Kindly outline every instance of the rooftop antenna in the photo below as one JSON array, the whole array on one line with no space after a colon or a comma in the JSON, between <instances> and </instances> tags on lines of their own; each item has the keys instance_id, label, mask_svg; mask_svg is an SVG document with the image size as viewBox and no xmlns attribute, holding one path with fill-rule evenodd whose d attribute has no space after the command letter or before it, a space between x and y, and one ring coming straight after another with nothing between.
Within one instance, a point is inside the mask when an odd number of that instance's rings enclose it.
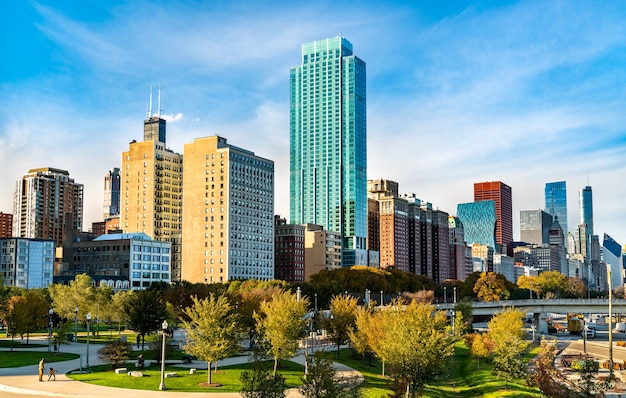
<instances>
[{"instance_id":1,"label":"rooftop antenna","mask_svg":"<svg viewBox=\"0 0 626 398\"><path fill-rule=\"evenodd\" d=\"M149 119L152 115L152 97L153 99L152 90L152 84L150 87L150 93L149 108L149 112L148 117Z\"/></svg>"},{"instance_id":2,"label":"rooftop antenna","mask_svg":"<svg viewBox=\"0 0 626 398\"><path fill-rule=\"evenodd\" d=\"M159 84L158 95L158 106L157 115L160 119L161 113L161 84Z\"/></svg>"}]
</instances>

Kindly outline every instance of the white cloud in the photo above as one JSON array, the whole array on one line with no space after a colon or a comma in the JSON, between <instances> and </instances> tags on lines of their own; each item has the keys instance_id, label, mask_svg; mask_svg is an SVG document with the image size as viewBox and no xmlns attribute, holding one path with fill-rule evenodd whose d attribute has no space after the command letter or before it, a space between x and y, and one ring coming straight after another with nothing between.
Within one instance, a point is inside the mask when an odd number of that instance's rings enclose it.
<instances>
[{"instance_id":1,"label":"white cloud","mask_svg":"<svg viewBox=\"0 0 626 398\"><path fill-rule=\"evenodd\" d=\"M161 114L161 117L166 120L166 121L171 123L180 121L183 119L183 115L182 113L179 113L175 114Z\"/></svg>"}]
</instances>

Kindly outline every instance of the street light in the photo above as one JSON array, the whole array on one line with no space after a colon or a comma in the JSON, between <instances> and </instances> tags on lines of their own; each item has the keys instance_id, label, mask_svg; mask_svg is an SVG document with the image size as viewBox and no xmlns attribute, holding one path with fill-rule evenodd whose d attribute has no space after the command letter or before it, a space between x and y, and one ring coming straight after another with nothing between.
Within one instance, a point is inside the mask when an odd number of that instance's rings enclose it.
<instances>
[{"instance_id":1,"label":"street light","mask_svg":"<svg viewBox=\"0 0 626 398\"><path fill-rule=\"evenodd\" d=\"M453 297L455 305L457 301L456 291L457 293L457 288L455 285L453 289L454 296Z\"/></svg>"},{"instance_id":2,"label":"street light","mask_svg":"<svg viewBox=\"0 0 626 398\"><path fill-rule=\"evenodd\" d=\"M75 325L74 340L76 343L77 339L77 326L78 314L78 310L79 310L77 306L75 308Z\"/></svg>"},{"instance_id":3,"label":"street light","mask_svg":"<svg viewBox=\"0 0 626 398\"><path fill-rule=\"evenodd\" d=\"M447 287L445 286L443 288L444 294L443 301L445 305L447 302Z\"/></svg>"},{"instance_id":4,"label":"street light","mask_svg":"<svg viewBox=\"0 0 626 398\"><path fill-rule=\"evenodd\" d=\"M168 323L165 319L162 324L163 333L162 334L163 345L162 346L161 370L161 380L159 388L159 390L165 390L166 388L165 384L164 383L164 377L165 355L165 349L166 331L168 327ZM210 369L209 367L209 371L210 373Z\"/></svg>"},{"instance_id":5,"label":"street light","mask_svg":"<svg viewBox=\"0 0 626 398\"><path fill-rule=\"evenodd\" d=\"M89 339L90 329L91 313L87 313L86 317L87 329L87 333L86 352L86 371L89 371L90 366L89 363Z\"/></svg>"},{"instance_id":6,"label":"street light","mask_svg":"<svg viewBox=\"0 0 626 398\"><path fill-rule=\"evenodd\" d=\"M49 328L48 333L48 352L52 351L51 350L52 330L53 323L52 320L53 310L51 307L48 312L49 316Z\"/></svg>"},{"instance_id":7,"label":"street light","mask_svg":"<svg viewBox=\"0 0 626 398\"><path fill-rule=\"evenodd\" d=\"M608 290L608 294L609 328L609 380L612 381L614 376L613 369L613 352L612 347L613 343L612 326L612 284L611 265L607 263L607 274Z\"/></svg>"},{"instance_id":8,"label":"street light","mask_svg":"<svg viewBox=\"0 0 626 398\"><path fill-rule=\"evenodd\" d=\"M370 307L369 306L370 298L370 291L371 290L367 289L365 291L364 303L366 308Z\"/></svg>"},{"instance_id":9,"label":"street light","mask_svg":"<svg viewBox=\"0 0 626 398\"><path fill-rule=\"evenodd\" d=\"M380 305L382 306L384 305L383 298L383 292L381 289L380 293L381 301L380 300Z\"/></svg>"}]
</instances>

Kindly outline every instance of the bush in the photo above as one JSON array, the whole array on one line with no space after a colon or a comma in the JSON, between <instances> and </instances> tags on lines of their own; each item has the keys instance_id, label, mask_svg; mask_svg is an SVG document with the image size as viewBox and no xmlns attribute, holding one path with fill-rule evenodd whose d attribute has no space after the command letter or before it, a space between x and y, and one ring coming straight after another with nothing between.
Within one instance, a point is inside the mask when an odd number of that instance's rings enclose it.
<instances>
[{"instance_id":1,"label":"bush","mask_svg":"<svg viewBox=\"0 0 626 398\"><path fill-rule=\"evenodd\" d=\"M118 367L126 362L132 352L132 350L129 344L125 342L117 341L113 341L105 344L102 348L98 350L98 355L100 359L111 364L112 368Z\"/></svg>"}]
</instances>

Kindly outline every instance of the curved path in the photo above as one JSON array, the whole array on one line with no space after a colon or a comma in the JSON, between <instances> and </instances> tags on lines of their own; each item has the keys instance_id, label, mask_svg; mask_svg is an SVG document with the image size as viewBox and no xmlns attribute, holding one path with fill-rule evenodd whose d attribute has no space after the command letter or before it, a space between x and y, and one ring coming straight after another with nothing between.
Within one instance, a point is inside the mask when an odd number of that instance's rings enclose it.
<instances>
[{"instance_id":1,"label":"curved path","mask_svg":"<svg viewBox=\"0 0 626 398\"><path fill-rule=\"evenodd\" d=\"M64 373L78 369L81 365L81 359L52 363L52 367L57 369L56 381L46 381L48 376L44 374L44 382L38 382L38 364L14 368L0 368L0 396L34 396L98 398L122 397L127 398L149 398L156 397L179 398L192 398L196 396L216 398L241 398L240 393L151 391L105 387L73 380L67 377ZM79 343L72 343L68 345L63 345L60 351L75 353L83 356L86 352L85 344ZM342 376L362 377L358 371L341 364L335 363L335 367ZM90 344L90 352L89 359L90 365L104 364L97 356L97 352L102 345ZM248 356L239 356L220 361L220 367L240 363L248 362ZM190 365L179 365L179 366L206 370L206 362L197 362ZM298 398L302 395L295 389L289 389L287 393L287 398ZM305 359L303 355L299 355L291 359L295 362L304 364ZM13 350L36 351L44 350L47 348L22 348ZM46 364L47 370L51 364ZM9 349L0 349L7 352Z\"/></svg>"}]
</instances>

